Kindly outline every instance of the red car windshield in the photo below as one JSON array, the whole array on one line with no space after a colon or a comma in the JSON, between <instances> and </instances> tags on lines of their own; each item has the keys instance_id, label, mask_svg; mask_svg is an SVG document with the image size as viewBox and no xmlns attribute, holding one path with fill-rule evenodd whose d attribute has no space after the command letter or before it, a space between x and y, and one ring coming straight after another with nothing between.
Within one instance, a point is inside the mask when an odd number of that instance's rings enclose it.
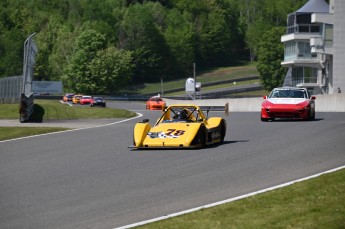
<instances>
[{"instance_id":1,"label":"red car windshield","mask_svg":"<svg viewBox=\"0 0 345 229\"><path fill-rule=\"evenodd\" d=\"M275 89L277 90L273 90L269 96L269 98L308 98L308 96L304 90L286 89Z\"/></svg>"}]
</instances>

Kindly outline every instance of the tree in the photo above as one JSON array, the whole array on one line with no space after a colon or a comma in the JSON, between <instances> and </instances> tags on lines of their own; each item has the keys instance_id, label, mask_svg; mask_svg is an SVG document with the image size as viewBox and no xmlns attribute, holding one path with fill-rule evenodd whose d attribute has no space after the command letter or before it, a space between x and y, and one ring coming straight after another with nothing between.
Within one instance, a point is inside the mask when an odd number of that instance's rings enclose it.
<instances>
[{"instance_id":1,"label":"tree","mask_svg":"<svg viewBox=\"0 0 345 229\"><path fill-rule=\"evenodd\" d=\"M136 71L134 81L148 82L157 81L168 71L169 55L169 51L163 36L154 22L154 20L150 9L154 6L151 4L160 4L149 2L145 4L138 4L130 5L125 13L119 32L119 47L133 52L133 56L136 67Z\"/></svg>"},{"instance_id":2,"label":"tree","mask_svg":"<svg viewBox=\"0 0 345 229\"><path fill-rule=\"evenodd\" d=\"M98 33L93 30L86 30L80 34L75 43L75 49L71 56L71 60L68 64L66 68L66 73L64 79L68 87L69 87L76 92L92 93L92 86L89 85L89 82L94 82L93 77L97 77L92 75L90 70L89 65L93 60L96 56L97 52L105 48L106 46L106 41L103 35Z\"/></svg>"},{"instance_id":3,"label":"tree","mask_svg":"<svg viewBox=\"0 0 345 229\"><path fill-rule=\"evenodd\" d=\"M67 67L65 77L64 75L64 80L68 87L69 87L76 92L91 94L103 94L114 93L119 89L127 85L133 74L134 68L132 56L131 52L117 49L113 46L107 47L105 37L101 34L93 30L86 30L80 34L76 41L75 46L76 48L71 56L71 60Z\"/></svg>"},{"instance_id":4,"label":"tree","mask_svg":"<svg viewBox=\"0 0 345 229\"><path fill-rule=\"evenodd\" d=\"M280 41L281 36L285 33L285 27L275 27L263 34L263 38L259 46L258 59L258 63L257 68L260 74L260 78L261 82L266 90L271 90L276 87L281 86L284 80L284 77L286 73L286 68L282 67L281 62L284 57L284 45Z\"/></svg>"},{"instance_id":5,"label":"tree","mask_svg":"<svg viewBox=\"0 0 345 229\"><path fill-rule=\"evenodd\" d=\"M126 51L117 49L114 47L110 47L103 50L98 51L95 57L91 62L89 66L92 78L91 76L88 87L88 91L93 94L114 94L120 89L128 85L133 75L134 69L133 59L131 52Z\"/></svg>"},{"instance_id":6,"label":"tree","mask_svg":"<svg viewBox=\"0 0 345 229\"><path fill-rule=\"evenodd\" d=\"M51 54L49 56L49 65L51 69L51 73L50 78L52 80L61 80L61 78L64 74L65 68L72 53L74 48L74 44L77 38L80 34L81 33L79 28L72 31L71 26L65 25L59 27L57 32L55 41L52 50Z\"/></svg>"},{"instance_id":7,"label":"tree","mask_svg":"<svg viewBox=\"0 0 345 229\"><path fill-rule=\"evenodd\" d=\"M24 42L26 38L21 35L23 35L18 29L13 29L9 31L7 30L3 30L0 35L0 76L7 77L12 76L21 75L23 71L23 48Z\"/></svg>"},{"instance_id":8,"label":"tree","mask_svg":"<svg viewBox=\"0 0 345 229\"><path fill-rule=\"evenodd\" d=\"M174 9L168 13L166 23L166 28L164 34L167 44L172 55L173 65L174 66L172 74L181 77L185 77L189 74L187 69L191 69L192 64L196 61L197 43L197 34L194 25L186 20L178 10Z\"/></svg>"}]
</instances>

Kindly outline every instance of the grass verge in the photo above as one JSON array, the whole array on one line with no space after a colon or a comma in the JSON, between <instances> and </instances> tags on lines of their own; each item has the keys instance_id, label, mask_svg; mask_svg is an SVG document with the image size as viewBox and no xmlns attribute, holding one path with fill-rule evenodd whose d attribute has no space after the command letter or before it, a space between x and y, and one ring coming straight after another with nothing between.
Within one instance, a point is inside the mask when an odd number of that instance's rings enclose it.
<instances>
[{"instance_id":1,"label":"grass verge","mask_svg":"<svg viewBox=\"0 0 345 229\"><path fill-rule=\"evenodd\" d=\"M250 197L230 203L165 220L145 225L137 228L156 229L172 229L176 228L183 229L197 229L210 228L214 229L235 228L243 229L260 228L295 228L312 229L323 228L321 229L345 228L345 168L336 172L328 174L283 188L255 196Z\"/></svg>"},{"instance_id":2,"label":"grass verge","mask_svg":"<svg viewBox=\"0 0 345 229\"><path fill-rule=\"evenodd\" d=\"M219 68L203 73L198 74L195 81L203 83L202 84L219 81L239 79L245 77L258 75L258 72L256 68L256 61L246 65L240 66L235 66ZM142 85L135 85L131 87L126 89L126 94L129 91L136 94L142 94L155 93L160 92L162 88L161 81L156 83L146 83ZM185 78L181 78L177 80L168 81L164 81L163 85L164 89L168 89L185 88L185 83L187 78L193 76L186 76ZM222 88L222 85L219 85L215 88Z\"/></svg>"},{"instance_id":3,"label":"grass verge","mask_svg":"<svg viewBox=\"0 0 345 229\"><path fill-rule=\"evenodd\" d=\"M34 99L34 112L32 116L33 121L56 120L86 119L111 118L128 118L133 117L136 115L134 112L118 109L105 108L84 106L70 106L66 104L61 103L56 100L48 100ZM0 119L19 119L19 104L0 104Z\"/></svg>"},{"instance_id":4,"label":"grass verge","mask_svg":"<svg viewBox=\"0 0 345 229\"><path fill-rule=\"evenodd\" d=\"M23 137L42 134L48 133L61 131L66 130L68 130L68 128L53 127L0 127L0 141Z\"/></svg>"},{"instance_id":5,"label":"grass verge","mask_svg":"<svg viewBox=\"0 0 345 229\"><path fill-rule=\"evenodd\" d=\"M126 110L107 108L94 107L84 106L70 106L66 104L60 103L59 101L51 100L35 100L35 111L33 115L34 121L54 120L60 120L83 119L88 119L111 118L128 118L133 117L137 114Z\"/></svg>"},{"instance_id":6,"label":"grass verge","mask_svg":"<svg viewBox=\"0 0 345 229\"><path fill-rule=\"evenodd\" d=\"M34 122L43 122L46 120L60 120L83 119L115 118L128 118L133 117L137 114L126 110L106 108L102 108L85 106L70 106L66 104L63 104L58 101L54 100L43 100L35 99L34 103L34 112L31 119ZM69 128L43 127L0 127L0 140L5 140L27 136L59 131L66 130ZM19 104L0 104L0 119L19 119Z\"/></svg>"}]
</instances>

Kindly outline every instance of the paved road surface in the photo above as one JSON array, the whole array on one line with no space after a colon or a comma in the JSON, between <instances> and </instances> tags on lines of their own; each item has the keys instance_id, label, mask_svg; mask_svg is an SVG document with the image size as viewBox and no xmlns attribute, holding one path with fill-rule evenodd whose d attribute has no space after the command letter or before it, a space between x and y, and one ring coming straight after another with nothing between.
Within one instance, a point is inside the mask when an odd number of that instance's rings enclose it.
<instances>
[{"instance_id":1,"label":"paved road surface","mask_svg":"<svg viewBox=\"0 0 345 229\"><path fill-rule=\"evenodd\" d=\"M263 123L259 120L259 113L249 113L233 113L227 118L228 128L225 144L198 150L160 150L130 151L127 147L132 144L132 131L136 120L101 127L11 141L0 142L0 228L67 228L112 228L192 208L255 191L337 167L345 165L345 113L317 113L315 121L309 122L280 121ZM143 113L145 118L149 118L151 124L159 115L160 111L144 111L142 103L111 103L116 107L126 107Z\"/></svg>"}]
</instances>

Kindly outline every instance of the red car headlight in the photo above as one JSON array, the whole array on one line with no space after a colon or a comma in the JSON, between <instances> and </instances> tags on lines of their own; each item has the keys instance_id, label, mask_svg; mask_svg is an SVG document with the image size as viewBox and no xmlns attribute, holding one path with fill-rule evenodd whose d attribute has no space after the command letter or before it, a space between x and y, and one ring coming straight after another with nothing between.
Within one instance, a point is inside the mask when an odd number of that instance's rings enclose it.
<instances>
[{"instance_id":1,"label":"red car headlight","mask_svg":"<svg viewBox=\"0 0 345 229\"><path fill-rule=\"evenodd\" d=\"M300 103L296 104L297 107L301 109L301 108L307 110L309 110L311 106L310 107L309 101L307 101Z\"/></svg>"},{"instance_id":2,"label":"red car headlight","mask_svg":"<svg viewBox=\"0 0 345 229\"><path fill-rule=\"evenodd\" d=\"M266 101L263 102L261 108L266 110L267 111L271 110L270 109L273 105L274 104L270 102L266 100Z\"/></svg>"}]
</instances>

